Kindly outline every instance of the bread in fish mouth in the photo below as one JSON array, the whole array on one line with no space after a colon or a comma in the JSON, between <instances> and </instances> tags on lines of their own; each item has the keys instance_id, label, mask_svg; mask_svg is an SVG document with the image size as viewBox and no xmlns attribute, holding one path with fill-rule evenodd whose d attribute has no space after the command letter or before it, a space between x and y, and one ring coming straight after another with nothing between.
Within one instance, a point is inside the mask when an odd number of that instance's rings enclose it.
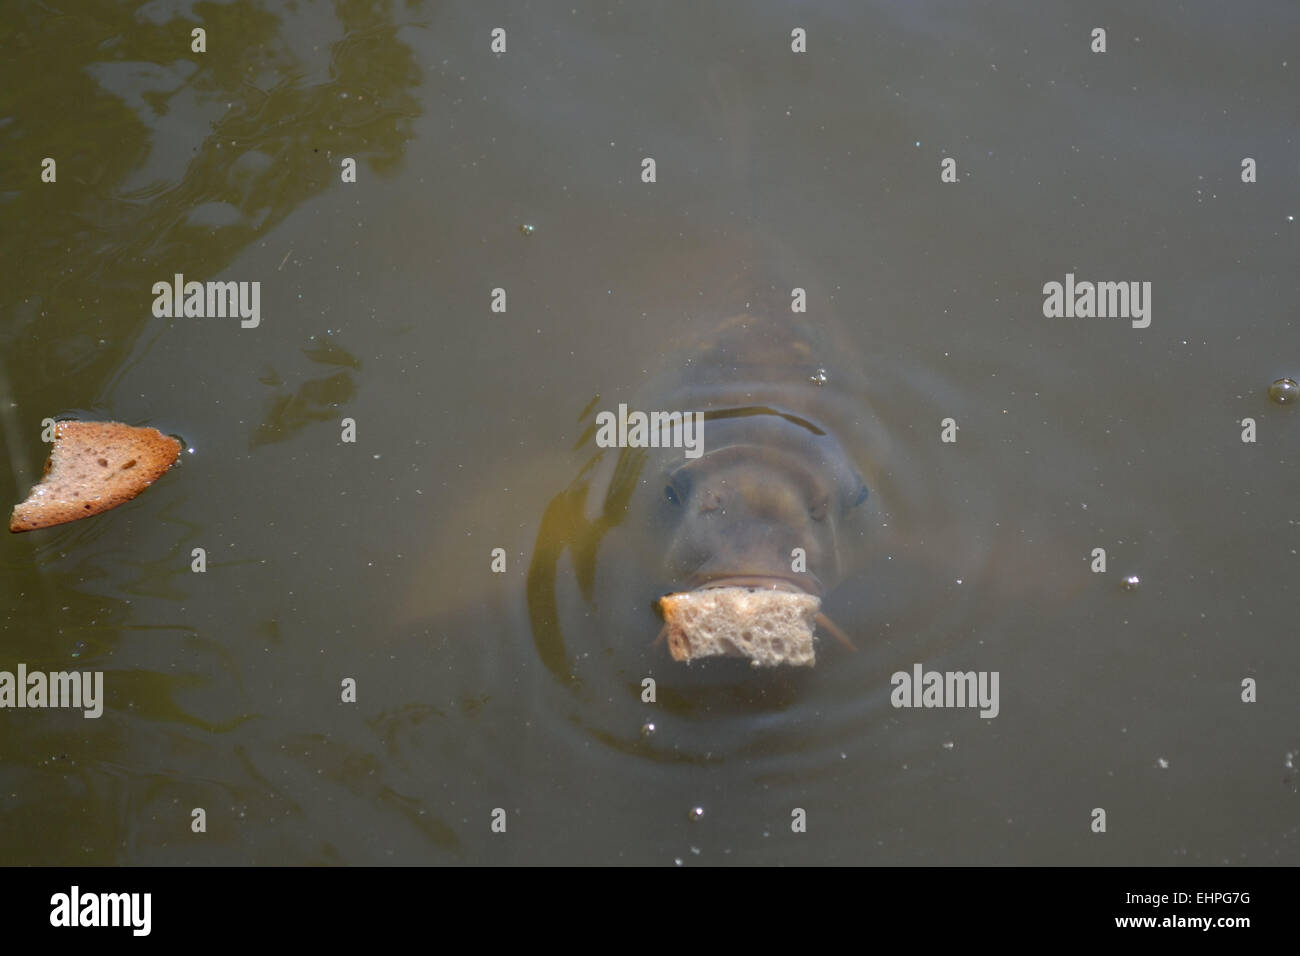
<instances>
[{"instance_id":1,"label":"bread in fish mouth","mask_svg":"<svg viewBox=\"0 0 1300 956\"><path fill-rule=\"evenodd\" d=\"M790 588L728 586L704 588L665 595L659 602L665 621L665 631L670 652L674 660L687 662L706 657L722 656L748 658L753 667L808 666L815 664L814 634L821 602L818 596Z\"/></svg>"}]
</instances>

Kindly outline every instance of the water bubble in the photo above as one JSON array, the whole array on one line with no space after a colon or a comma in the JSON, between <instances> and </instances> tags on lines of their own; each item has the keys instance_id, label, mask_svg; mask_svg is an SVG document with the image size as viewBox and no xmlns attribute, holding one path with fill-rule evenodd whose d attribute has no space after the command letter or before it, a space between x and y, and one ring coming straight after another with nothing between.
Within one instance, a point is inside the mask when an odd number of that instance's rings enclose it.
<instances>
[{"instance_id":1,"label":"water bubble","mask_svg":"<svg viewBox=\"0 0 1300 956\"><path fill-rule=\"evenodd\" d=\"M1132 591L1137 589L1140 584L1140 578L1136 575L1128 575L1121 580L1121 587L1127 591Z\"/></svg>"},{"instance_id":2,"label":"water bubble","mask_svg":"<svg viewBox=\"0 0 1300 956\"><path fill-rule=\"evenodd\" d=\"M1290 378L1280 378L1271 384L1268 391L1270 399L1279 404L1288 404L1300 400L1300 384Z\"/></svg>"},{"instance_id":3,"label":"water bubble","mask_svg":"<svg viewBox=\"0 0 1300 956\"><path fill-rule=\"evenodd\" d=\"M942 745L944 750L952 750L955 745L953 741L945 741Z\"/></svg>"},{"instance_id":4,"label":"water bubble","mask_svg":"<svg viewBox=\"0 0 1300 956\"><path fill-rule=\"evenodd\" d=\"M1169 761L1165 757L1161 757L1157 759L1157 766L1161 769L1168 769L1169 765Z\"/></svg>"},{"instance_id":5,"label":"water bubble","mask_svg":"<svg viewBox=\"0 0 1300 956\"><path fill-rule=\"evenodd\" d=\"M657 728L653 722L648 722L643 724L640 730L641 735L646 738L653 737Z\"/></svg>"},{"instance_id":6,"label":"water bubble","mask_svg":"<svg viewBox=\"0 0 1300 956\"><path fill-rule=\"evenodd\" d=\"M691 809L689 813L689 819L693 822L701 821L704 815L704 808L697 806Z\"/></svg>"},{"instance_id":7,"label":"water bubble","mask_svg":"<svg viewBox=\"0 0 1300 956\"><path fill-rule=\"evenodd\" d=\"M528 237L533 235L535 231L535 225L526 223L520 225L520 231L523 236Z\"/></svg>"},{"instance_id":8,"label":"water bubble","mask_svg":"<svg viewBox=\"0 0 1300 956\"><path fill-rule=\"evenodd\" d=\"M818 386L823 386L827 384L829 380L828 374L824 368L818 368L810 377L811 383Z\"/></svg>"}]
</instances>

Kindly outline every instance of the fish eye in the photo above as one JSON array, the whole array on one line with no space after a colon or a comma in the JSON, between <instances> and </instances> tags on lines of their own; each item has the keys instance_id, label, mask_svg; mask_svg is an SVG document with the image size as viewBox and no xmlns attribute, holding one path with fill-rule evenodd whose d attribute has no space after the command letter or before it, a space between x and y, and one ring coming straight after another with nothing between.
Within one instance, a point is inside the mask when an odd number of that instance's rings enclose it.
<instances>
[{"instance_id":1,"label":"fish eye","mask_svg":"<svg viewBox=\"0 0 1300 956\"><path fill-rule=\"evenodd\" d=\"M679 506L690 497L691 493L692 478L684 465L663 476L668 480L664 490L664 496L667 501L674 506Z\"/></svg>"}]
</instances>

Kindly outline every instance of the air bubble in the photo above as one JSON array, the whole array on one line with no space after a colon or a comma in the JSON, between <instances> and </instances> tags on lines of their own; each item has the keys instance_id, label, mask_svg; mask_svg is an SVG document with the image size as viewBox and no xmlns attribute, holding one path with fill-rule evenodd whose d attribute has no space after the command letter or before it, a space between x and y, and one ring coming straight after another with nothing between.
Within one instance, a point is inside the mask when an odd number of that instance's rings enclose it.
<instances>
[{"instance_id":1,"label":"air bubble","mask_svg":"<svg viewBox=\"0 0 1300 956\"><path fill-rule=\"evenodd\" d=\"M522 235L526 237L532 236L535 232L535 226L532 224L521 224L519 228Z\"/></svg>"},{"instance_id":2,"label":"air bubble","mask_svg":"<svg viewBox=\"0 0 1300 956\"><path fill-rule=\"evenodd\" d=\"M698 822L703 819L704 813L704 808L697 806L691 809L689 813L689 819L693 822Z\"/></svg>"},{"instance_id":3,"label":"air bubble","mask_svg":"<svg viewBox=\"0 0 1300 956\"><path fill-rule=\"evenodd\" d=\"M653 737L657 728L653 722L648 722L643 724L640 730L641 736L647 738Z\"/></svg>"},{"instance_id":4,"label":"air bubble","mask_svg":"<svg viewBox=\"0 0 1300 956\"><path fill-rule=\"evenodd\" d=\"M1139 588L1140 582L1138 575L1129 575L1122 579L1121 584L1122 589L1129 591L1133 591Z\"/></svg>"},{"instance_id":5,"label":"air bubble","mask_svg":"<svg viewBox=\"0 0 1300 956\"><path fill-rule=\"evenodd\" d=\"M1271 400L1279 404L1289 404L1300 400L1300 385L1295 380L1288 378L1280 378L1272 383L1269 388L1268 393Z\"/></svg>"},{"instance_id":6,"label":"air bubble","mask_svg":"<svg viewBox=\"0 0 1300 956\"><path fill-rule=\"evenodd\" d=\"M829 380L829 376L824 368L818 368L810 377L811 383L818 386L823 386L827 384Z\"/></svg>"}]
</instances>

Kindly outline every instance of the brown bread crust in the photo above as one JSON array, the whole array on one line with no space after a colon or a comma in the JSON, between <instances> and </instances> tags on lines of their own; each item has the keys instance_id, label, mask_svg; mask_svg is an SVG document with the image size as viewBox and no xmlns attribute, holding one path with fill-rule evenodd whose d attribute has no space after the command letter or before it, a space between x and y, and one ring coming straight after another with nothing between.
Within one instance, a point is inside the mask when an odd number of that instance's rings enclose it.
<instances>
[{"instance_id":1,"label":"brown bread crust","mask_svg":"<svg viewBox=\"0 0 1300 956\"><path fill-rule=\"evenodd\" d=\"M55 439L42 481L34 487L26 500L14 507L9 526L11 532L22 532L54 526L105 512L131 500L169 469L180 455L180 443L152 428L135 427L116 422L61 421L55 424Z\"/></svg>"}]
</instances>

